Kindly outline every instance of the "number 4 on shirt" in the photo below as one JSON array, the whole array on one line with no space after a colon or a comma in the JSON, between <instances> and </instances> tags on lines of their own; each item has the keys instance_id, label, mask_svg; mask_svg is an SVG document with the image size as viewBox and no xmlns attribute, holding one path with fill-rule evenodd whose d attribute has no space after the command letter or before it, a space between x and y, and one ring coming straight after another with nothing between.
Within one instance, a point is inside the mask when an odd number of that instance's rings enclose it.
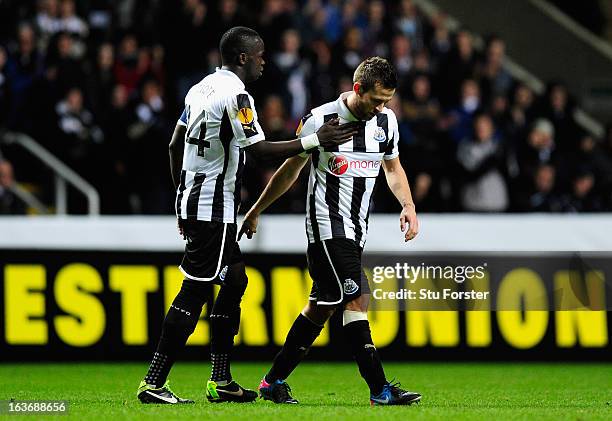
<instances>
[{"instance_id":1,"label":"number 4 on shirt","mask_svg":"<svg viewBox=\"0 0 612 421\"><path fill-rule=\"evenodd\" d=\"M205 140L206 134L206 116L203 116L199 125L194 126L199 128L198 132L197 137L193 137L195 134L196 129L192 126L192 130L188 133L187 138L187 143L197 145L197 155L200 157L204 157L205 149L211 147L210 141Z\"/></svg>"}]
</instances>

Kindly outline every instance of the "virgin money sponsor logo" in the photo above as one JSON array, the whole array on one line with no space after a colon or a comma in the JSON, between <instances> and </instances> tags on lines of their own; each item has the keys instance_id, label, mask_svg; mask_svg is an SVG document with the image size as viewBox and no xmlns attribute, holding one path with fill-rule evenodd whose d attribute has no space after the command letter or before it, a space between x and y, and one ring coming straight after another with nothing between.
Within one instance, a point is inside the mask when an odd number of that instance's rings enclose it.
<instances>
[{"instance_id":1,"label":"virgin money sponsor logo","mask_svg":"<svg viewBox=\"0 0 612 421\"><path fill-rule=\"evenodd\" d=\"M349 166L349 162L342 154L337 156L331 156L328 161L328 167L333 174L340 175L344 174L347 170Z\"/></svg>"},{"instance_id":2,"label":"virgin money sponsor logo","mask_svg":"<svg viewBox=\"0 0 612 421\"><path fill-rule=\"evenodd\" d=\"M330 157L328 161L328 167L331 172L336 175L341 175L345 173L348 169L378 169L380 166L380 160L350 160L344 156L340 155L336 155Z\"/></svg>"}]
</instances>

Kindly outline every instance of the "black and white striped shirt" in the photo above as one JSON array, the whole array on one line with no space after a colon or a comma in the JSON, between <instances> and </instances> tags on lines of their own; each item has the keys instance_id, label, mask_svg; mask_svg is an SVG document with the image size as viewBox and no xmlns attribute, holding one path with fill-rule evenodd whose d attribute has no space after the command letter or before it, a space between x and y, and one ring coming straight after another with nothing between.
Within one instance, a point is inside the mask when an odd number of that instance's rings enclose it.
<instances>
[{"instance_id":1,"label":"black and white striped shirt","mask_svg":"<svg viewBox=\"0 0 612 421\"><path fill-rule=\"evenodd\" d=\"M235 223L240 199L241 179L245 161L245 154L242 148L249 146L264 139L264 134L258 122L253 99L246 91L243 82L231 71L217 68L215 73L209 75L191 88L185 99L185 110L178 123L187 127L182 168L176 199L176 213L179 218L228 223Z\"/></svg>"},{"instance_id":2,"label":"black and white striped shirt","mask_svg":"<svg viewBox=\"0 0 612 421\"><path fill-rule=\"evenodd\" d=\"M355 240L361 247L365 245L371 196L383 159L387 160L399 157L398 146L399 135L397 119L390 109L385 109L363 124L358 134L350 142L331 148L317 148L312 151L312 158L307 195L306 212L306 227L309 243L334 238L347 238ZM340 117L340 124L357 120L351 113L343 101L350 93L342 93L336 101L327 103L314 109L302 119L297 131L300 137L315 133L324 122L333 118Z\"/></svg>"}]
</instances>

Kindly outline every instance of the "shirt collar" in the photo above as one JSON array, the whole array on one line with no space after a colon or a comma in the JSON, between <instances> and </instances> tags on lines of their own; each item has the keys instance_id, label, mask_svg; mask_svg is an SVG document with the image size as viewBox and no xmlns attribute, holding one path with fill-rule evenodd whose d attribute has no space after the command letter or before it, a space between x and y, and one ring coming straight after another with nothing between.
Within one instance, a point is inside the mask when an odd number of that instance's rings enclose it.
<instances>
[{"instance_id":1,"label":"shirt collar","mask_svg":"<svg viewBox=\"0 0 612 421\"><path fill-rule=\"evenodd\" d=\"M346 105L344 100L351 94L350 90L349 92L342 92L337 100L338 115L344 119L348 121L361 121L353 115Z\"/></svg>"},{"instance_id":2,"label":"shirt collar","mask_svg":"<svg viewBox=\"0 0 612 421\"><path fill-rule=\"evenodd\" d=\"M241 79L233 72L229 70L217 67L216 69L216 73L221 74L234 79L236 83L240 86L240 89L245 89L245 86Z\"/></svg>"}]
</instances>

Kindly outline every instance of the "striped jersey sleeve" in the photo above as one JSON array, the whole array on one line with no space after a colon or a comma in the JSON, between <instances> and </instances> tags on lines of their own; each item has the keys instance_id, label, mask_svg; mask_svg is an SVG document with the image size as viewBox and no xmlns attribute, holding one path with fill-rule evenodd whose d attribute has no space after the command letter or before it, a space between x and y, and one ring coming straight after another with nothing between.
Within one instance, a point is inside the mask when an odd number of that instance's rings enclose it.
<instances>
[{"instance_id":1,"label":"striped jersey sleeve","mask_svg":"<svg viewBox=\"0 0 612 421\"><path fill-rule=\"evenodd\" d=\"M315 117L310 113L301 119L299 124L296 130L296 134L298 138L301 138L315 133L317 129L315 121ZM308 158L316 148L311 149L303 152L298 155L303 158Z\"/></svg>"},{"instance_id":2,"label":"striped jersey sleeve","mask_svg":"<svg viewBox=\"0 0 612 421\"><path fill-rule=\"evenodd\" d=\"M259 122L253 99L245 90L230 98L230 104L228 104L229 114L232 127L236 140L237 145L242 148L247 147L265 139L265 136Z\"/></svg>"},{"instance_id":3,"label":"striped jersey sleeve","mask_svg":"<svg viewBox=\"0 0 612 421\"><path fill-rule=\"evenodd\" d=\"M388 144L383 157L384 160L390 160L399 157L399 150L398 146L399 140L399 132L398 123L395 114L389 110L388 117L389 130L392 137Z\"/></svg>"}]
</instances>

